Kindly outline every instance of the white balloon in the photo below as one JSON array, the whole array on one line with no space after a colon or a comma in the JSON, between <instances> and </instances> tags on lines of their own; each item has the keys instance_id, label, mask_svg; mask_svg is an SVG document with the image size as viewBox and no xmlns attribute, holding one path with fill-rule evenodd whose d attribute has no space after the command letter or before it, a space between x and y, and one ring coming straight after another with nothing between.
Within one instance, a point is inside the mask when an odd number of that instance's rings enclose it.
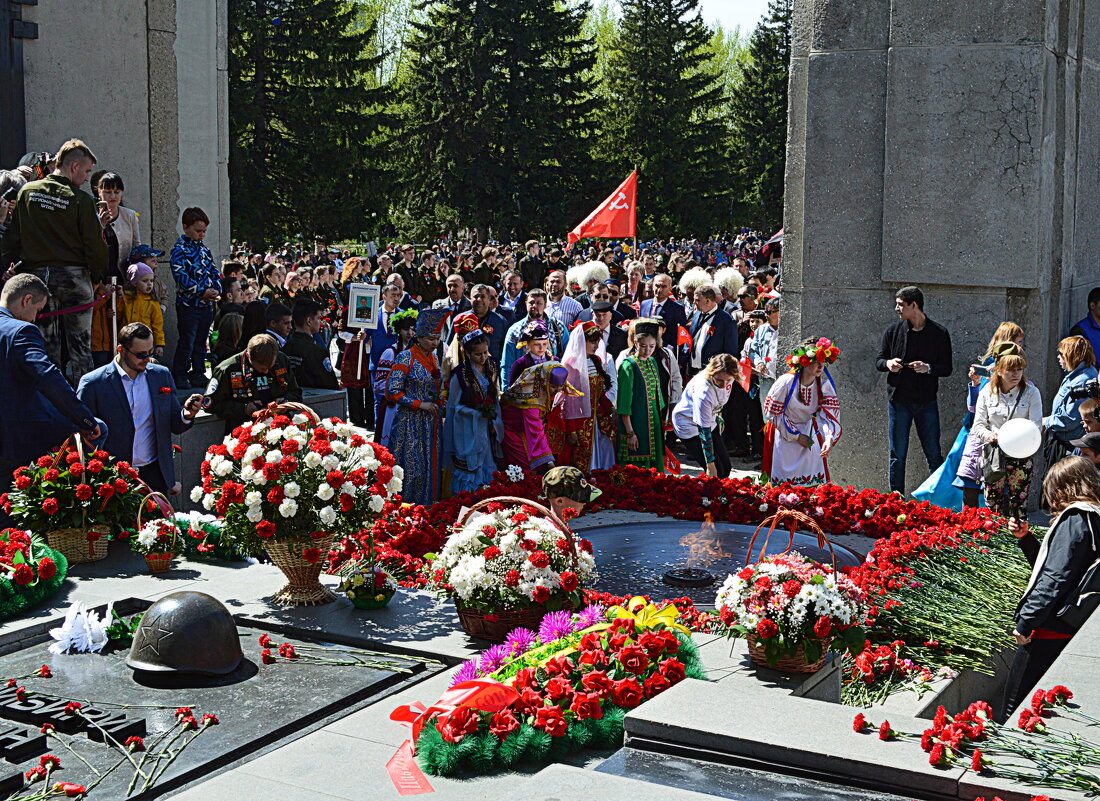
<instances>
[{"instance_id":1,"label":"white balloon","mask_svg":"<svg viewBox=\"0 0 1100 801\"><path fill-rule=\"evenodd\" d=\"M1003 452L1010 457L1018 459L1024 459L1032 456L1039 450L1042 440L1041 432L1038 426L1030 420L1025 418L1017 418L1008 421L999 428L998 435L998 445Z\"/></svg>"}]
</instances>

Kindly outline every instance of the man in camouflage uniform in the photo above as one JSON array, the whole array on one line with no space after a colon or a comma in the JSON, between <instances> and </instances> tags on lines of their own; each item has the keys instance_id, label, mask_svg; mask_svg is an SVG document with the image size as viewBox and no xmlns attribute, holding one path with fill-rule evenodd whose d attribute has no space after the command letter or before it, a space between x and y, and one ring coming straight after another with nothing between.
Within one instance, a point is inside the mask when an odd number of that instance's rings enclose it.
<instances>
[{"instance_id":1,"label":"man in camouflage uniform","mask_svg":"<svg viewBox=\"0 0 1100 801\"><path fill-rule=\"evenodd\" d=\"M56 157L56 168L43 179L26 183L19 192L9 229L3 239L4 261L22 261L19 272L31 272L44 281L51 293L46 313L74 307L88 307L38 321L50 359L61 368L74 387L82 375L92 370L91 339L93 284L103 281L108 265L108 249L103 236L103 219L98 215L95 199L80 189L96 164L96 157L82 141L74 139L63 144Z\"/></svg>"},{"instance_id":2,"label":"man in camouflage uniform","mask_svg":"<svg viewBox=\"0 0 1100 801\"><path fill-rule=\"evenodd\" d=\"M222 362L214 368L212 377L205 391L204 407L211 413L225 419L225 433L251 419L252 414L274 402L302 401L302 394L286 356L281 353L274 338L266 334L258 334L249 340L246 350Z\"/></svg>"}]
</instances>

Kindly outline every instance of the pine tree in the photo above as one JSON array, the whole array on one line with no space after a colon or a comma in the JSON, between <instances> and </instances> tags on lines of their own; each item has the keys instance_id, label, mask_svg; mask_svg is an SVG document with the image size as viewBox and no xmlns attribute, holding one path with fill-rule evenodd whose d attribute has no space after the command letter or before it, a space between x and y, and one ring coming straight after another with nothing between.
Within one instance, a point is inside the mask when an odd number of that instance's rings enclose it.
<instances>
[{"instance_id":1,"label":"pine tree","mask_svg":"<svg viewBox=\"0 0 1100 801\"><path fill-rule=\"evenodd\" d=\"M770 0L768 17L761 20L751 36L749 46L750 57L743 69L743 82L731 105L734 129L733 161L736 174L735 182L743 191L740 211L752 226L771 231L782 226L787 122L791 16L792 0Z\"/></svg>"},{"instance_id":2,"label":"pine tree","mask_svg":"<svg viewBox=\"0 0 1100 801\"><path fill-rule=\"evenodd\" d=\"M639 227L647 233L705 235L708 229L726 220L729 206L717 197L727 195L727 176L723 169L729 135L720 112L723 85L714 66L710 32L701 18L698 0L621 0L622 16L614 50L608 61L608 116L600 154L612 170L605 182L611 187L635 165L639 170Z\"/></svg>"},{"instance_id":3,"label":"pine tree","mask_svg":"<svg viewBox=\"0 0 1100 801\"><path fill-rule=\"evenodd\" d=\"M374 28L357 23L356 7L345 0L229 0L230 179L233 190L233 236L257 246L282 236L358 237L370 211L385 211L385 197L377 155L382 119L378 111L383 95L370 85L382 57L374 53Z\"/></svg>"},{"instance_id":4,"label":"pine tree","mask_svg":"<svg viewBox=\"0 0 1100 801\"><path fill-rule=\"evenodd\" d=\"M588 0L567 4L553 0L443 0L422 3L411 40L406 43L409 67L401 90L400 131L395 142L402 163L401 208L403 220L427 234L457 226L473 226L483 234L491 227L499 236L521 238L530 231L556 231L566 227L567 210L588 152L585 131L592 109L590 70L594 62L593 49L580 34L588 7Z\"/></svg>"}]
</instances>

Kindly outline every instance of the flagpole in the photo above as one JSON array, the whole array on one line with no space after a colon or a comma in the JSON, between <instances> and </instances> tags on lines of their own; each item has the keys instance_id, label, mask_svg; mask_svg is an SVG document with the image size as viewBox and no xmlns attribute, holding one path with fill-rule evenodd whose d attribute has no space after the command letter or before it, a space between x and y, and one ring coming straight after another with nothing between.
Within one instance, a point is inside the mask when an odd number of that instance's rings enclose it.
<instances>
[{"instance_id":1,"label":"flagpole","mask_svg":"<svg viewBox=\"0 0 1100 801\"><path fill-rule=\"evenodd\" d=\"M638 255L637 238L636 231L636 207L637 203L635 194L635 206L634 210L635 216L635 234L633 238L633 251L634 259L636 260L639 258ZM637 167L635 163L633 170L636 174L637 171Z\"/></svg>"}]
</instances>

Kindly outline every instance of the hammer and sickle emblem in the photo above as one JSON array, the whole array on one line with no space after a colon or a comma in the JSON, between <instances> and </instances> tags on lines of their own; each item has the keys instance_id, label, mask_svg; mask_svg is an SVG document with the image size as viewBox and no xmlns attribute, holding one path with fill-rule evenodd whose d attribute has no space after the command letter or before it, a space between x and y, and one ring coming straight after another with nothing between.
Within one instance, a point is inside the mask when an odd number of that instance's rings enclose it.
<instances>
[{"instance_id":1,"label":"hammer and sickle emblem","mask_svg":"<svg viewBox=\"0 0 1100 801\"><path fill-rule=\"evenodd\" d=\"M619 192L614 201L610 204L609 209L616 210L629 209L630 207L626 200L626 192Z\"/></svg>"}]
</instances>

